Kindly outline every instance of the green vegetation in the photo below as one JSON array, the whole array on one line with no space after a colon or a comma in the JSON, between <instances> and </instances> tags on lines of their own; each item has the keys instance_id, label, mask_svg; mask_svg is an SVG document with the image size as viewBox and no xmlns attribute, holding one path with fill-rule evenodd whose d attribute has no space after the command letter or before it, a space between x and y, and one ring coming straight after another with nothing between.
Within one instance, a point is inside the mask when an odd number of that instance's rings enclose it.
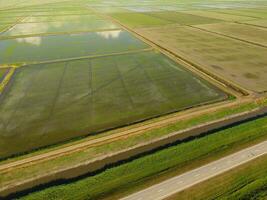
<instances>
[{"instance_id":1,"label":"green vegetation","mask_svg":"<svg viewBox=\"0 0 267 200\"><path fill-rule=\"evenodd\" d=\"M124 0L103 1L99 0L48 0L44 1L28 0L0 0L0 65L13 65L19 67L0 99L0 160L18 153L30 151L30 154L0 162L5 163L85 141L111 135L120 131L167 119L172 116L166 114L203 104L207 104L226 99L226 95L211 84L188 71L162 54L156 52L153 48L123 29L118 22L133 29L149 39L205 70L243 88L259 93L267 91L266 83L267 77L266 62L266 34L267 20L266 11L267 1L236 1L228 0L207 2L202 0L150 0L146 1ZM77 182L45 190L32 195L42 198L62 198L77 191L77 199L102 197L113 192L127 190L132 186L142 185L153 176L168 169L173 172L184 169L194 163L200 164L205 159L214 159L233 150L266 138L266 122L266 118L217 133L166 149ZM82 163L110 153L116 152L166 135L172 132L197 125L232 114L254 109L259 106L256 102L220 110L199 116L193 116L175 123L161 126L120 140L109 142L54 159L22 168L13 169L0 174L0 187L14 184L49 172ZM35 149L52 144L56 145L36 151ZM0 67L0 83L5 72ZM120 126L125 127L118 130L105 131ZM138 124L132 124L146 119L151 119ZM258 187L258 182L249 187Z\"/></svg>"},{"instance_id":2,"label":"green vegetation","mask_svg":"<svg viewBox=\"0 0 267 200\"><path fill-rule=\"evenodd\" d=\"M197 77L174 62L161 54L152 51L141 53L90 59L41 65L26 66L18 69L11 87L4 96L1 102L0 111L2 127L0 127L0 157L4 157L63 141L79 136L97 132L129 124L205 103L223 100L228 97L209 83Z\"/></svg>"},{"instance_id":3,"label":"green vegetation","mask_svg":"<svg viewBox=\"0 0 267 200\"><path fill-rule=\"evenodd\" d=\"M1 83L9 69L10 68L0 68L0 83Z\"/></svg>"},{"instance_id":4,"label":"green vegetation","mask_svg":"<svg viewBox=\"0 0 267 200\"><path fill-rule=\"evenodd\" d=\"M147 178L170 169L182 167L191 162L205 158L214 156L242 144L250 142L259 138L266 137L267 125L267 117L240 125L197 139L174 146L154 153L121 165L107 170L99 174L71 183L49 188L39 192L33 193L21 199L41 199L48 196L51 199L56 199L60 198L67 199L94 199L99 198L121 189L125 190L126 188L134 186L136 184L140 184Z\"/></svg>"},{"instance_id":5,"label":"green vegetation","mask_svg":"<svg viewBox=\"0 0 267 200\"><path fill-rule=\"evenodd\" d=\"M228 172L197 185L189 189L179 193L168 199L169 200L178 200L197 199L202 200L221 199L225 200L229 199L233 200L260 199L266 197L267 193L267 155L259 158Z\"/></svg>"},{"instance_id":6,"label":"green vegetation","mask_svg":"<svg viewBox=\"0 0 267 200\"><path fill-rule=\"evenodd\" d=\"M22 168L11 170L7 172L0 174L0 187L19 182L29 178L29 179L39 175L45 174L49 172L59 170L62 168L73 166L78 163L82 163L105 155L109 153L112 153L127 149L143 142L147 142L157 138L159 138L175 131L183 130L184 129L201 124L206 123L212 120L216 120L230 115L239 113L257 108L259 106L267 105L267 101L263 101L258 103L247 103L226 108L220 109L213 112L191 117L186 119L180 120L172 124L166 125L159 128L155 128L149 131L145 131L141 134L130 136L121 140L106 143L99 146L91 147L84 150L67 155L59 157L55 159L42 162L37 164ZM64 145L56 145L58 146L43 149L30 154L0 162L5 163L10 162L28 157L34 156L38 154L44 153L50 150L54 150L60 148L68 146L92 139L95 139L104 136L108 136L116 133L116 129L99 135L91 136L87 138L68 143ZM130 128L138 127L147 124L144 122L140 124L132 125ZM161 117L161 118L148 121L150 122L152 121L156 122L161 120L166 117ZM126 126L124 129L128 130Z\"/></svg>"},{"instance_id":7,"label":"green vegetation","mask_svg":"<svg viewBox=\"0 0 267 200\"><path fill-rule=\"evenodd\" d=\"M46 34L65 33L86 32L117 29L120 27L110 22L103 19L97 19L96 15L95 17L89 16L86 20L85 17L87 15L83 15L74 17L70 15L71 16L63 17L65 18L64 22L63 20L51 21L42 22L42 20L50 20L48 19L39 18L25 19L28 20L36 20L36 21L40 19L41 20L36 23L31 22L29 23L27 22L18 24L13 28L3 33L0 38L4 38L12 36L22 37L36 35ZM73 21L70 24L68 20ZM60 17L59 15L58 18Z\"/></svg>"}]
</instances>

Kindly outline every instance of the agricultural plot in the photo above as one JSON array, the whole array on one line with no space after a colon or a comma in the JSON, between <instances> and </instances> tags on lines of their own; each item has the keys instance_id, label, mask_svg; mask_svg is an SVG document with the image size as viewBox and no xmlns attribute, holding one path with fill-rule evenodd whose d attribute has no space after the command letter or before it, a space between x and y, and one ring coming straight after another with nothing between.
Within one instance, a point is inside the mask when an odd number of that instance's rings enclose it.
<instances>
[{"instance_id":1,"label":"agricultural plot","mask_svg":"<svg viewBox=\"0 0 267 200\"><path fill-rule=\"evenodd\" d=\"M162 54L151 51L147 52L89 59L48 64L31 65L19 68L8 90L1 96L0 109L0 158L4 157L80 136L91 134L108 129L129 124L205 103L209 103L226 99L226 95L206 81L199 78Z\"/></svg>"},{"instance_id":2,"label":"agricultural plot","mask_svg":"<svg viewBox=\"0 0 267 200\"><path fill-rule=\"evenodd\" d=\"M151 13L145 13L148 15L161 19L171 22L180 24L181 25L188 25L203 24L207 24L220 22L221 20L216 19L207 17L203 17L190 14L175 12L153 12Z\"/></svg>"},{"instance_id":3,"label":"agricultural plot","mask_svg":"<svg viewBox=\"0 0 267 200\"><path fill-rule=\"evenodd\" d=\"M0 35L2 31L3 32L5 29L9 27L9 25L2 25L1 23L0 28Z\"/></svg>"},{"instance_id":4,"label":"agricultural plot","mask_svg":"<svg viewBox=\"0 0 267 200\"><path fill-rule=\"evenodd\" d=\"M80 21L72 21L74 22L70 23L67 21L48 22L32 23L25 23L17 24L7 31L1 34L0 35L0 39L3 38L13 36L22 37L34 35L50 34L61 33L85 32L95 31L108 30L117 29L120 27L118 26L105 20L95 20L91 19L91 20L86 22Z\"/></svg>"},{"instance_id":5,"label":"agricultural plot","mask_svg":"<svg viewBox=\"0 0 267 200\"><path fill-rule=\"evenodd\" d=\"M255 20L255 18L253 17L243 16L237 15L226 13L221 13L215 10L214 11L206 10L191 10L187 11L181 11L181 13L191 14L197 16L206 17L220 20L233 22L238 21L244 21Z\"/></svg>"},{"instance_id":6,"label":"agricultural plot","mask_svg":"<svg viewBox=\"0 0 267 200\"><path fill-rule=\"evenodd\" d=\"M55 60L68 59L81 57L88 56L100 56L105 54L109 54L141 50L149 48L146 44L131 35L127 32L119 30L114 31L96 32L89 33L66 35L51 36L47 36L39 37L41 36L20 38L5 40L0 41L0 58L1 56L0 64L20 63L20 64L32 62L41 62Z\"/></svg>"},{"instance_id":7,"label":"agricultural plot","mask_svg":"<svg viewBox=\"0 0 267 200\"><path fill-rule=\"evenodd\" d=\"M10 68L0 68L0 83L1 83L9 69Z\"/></svg>"},{"instance_id":8,"label":"agricultural plot","mask_svg":"<svg viewBox=\"0 0 267 200\"><path fill-rule=\"evenodd\" d=\"M70 21L75 23L76 22L80 22L87 23L87 24L92 21L102 20L104 19L96 15L90 14L87 15L68 15L64 16L60 15L54 16L32 16L28 17L23 20L23 23L32 23L49 22L60 22L65 21L65 23L69 22Z\"/></svg>"},{"instance_id":9,"label":"agricultural plot","mask_svg":"<svg viewBox=\"0 0 267 200\"><path fill-rule=\"evenodd\" d=\"M142 27L157 26L169 24L173 23L166 20L157 18L152 16L146 15L142 13L111 13L111 16L119 21L123 24L132 27Z\"/></svg>"},{"instance_id":10,"label":"agricultural plot","mask_svg":"<svg viewBox=\"0 0 267 200\"><path fill-rule=\"evenodd\" d=\"M267 47L267 29L257 27L253 27L246 25L242 24L230 23L221 23L217 24L199 25L195 26L197 27L209 31L220 34L235 38L253 43L260 46L264 46Z\"/></svg>"},{"instance_id":11,"label":"agricultural plot","mask_svg":"<svg viewBox=\"0 0 267 200\"><path fill-rule=\"evenodd\" d=\"M259 92L267 91L267 64L267 49L229 38L221 36L191 27L171 27L147 29L140 29L139 33L144 35L149 38L153 38L153 41L167 48L186 59L197 64L203 68L222 78L222 77L234 84L252 91Z\"/></svg>"},{"instance_id":12,"label":"agricultural plot","mask_svg":"<svg viewBox=\"0 0 267 200\"><path fill-rule=\"evenodd\" d=\"M258 26L263 28L267 28L267 19L263 19L265 20L258 20L243 22L249 25L251 25Z\"/></svg>"}]
</instances>

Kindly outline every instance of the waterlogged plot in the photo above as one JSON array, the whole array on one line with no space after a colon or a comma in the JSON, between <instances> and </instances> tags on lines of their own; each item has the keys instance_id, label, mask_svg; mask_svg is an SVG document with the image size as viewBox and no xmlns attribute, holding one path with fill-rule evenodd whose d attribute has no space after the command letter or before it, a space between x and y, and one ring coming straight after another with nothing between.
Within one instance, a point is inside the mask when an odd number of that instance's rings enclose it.
<instances>
[{"instance_id":1,"label":"waterlogged plot","mask_svg":"<svg viewBox=\"0 0 267 200\"><path fill-rule=\"evenodd\" d=\"M201 25L195 26L203 29L217 33L222 34L227 36L239 39L253 43L260 46L264 46L267 47L267 29L251 26L241 24L231 23L218 23L220 24L215 24Z\"/></svg>"},{"instance_id":2,"label":"waterlogged plot","mask_svg":"<svg viewBox=\"0 0 267 200\"><path fill-rule=\"evenodd\" d=\"M24 19L23 22L26 23L51 22L56 22L61 21L59 22L65 21L65 23L69 22L70 23L76 22L91 23L93 20L93 22L97 20L103 20L103 18L99 17L100 16L89 14L91 15L77 15L55 16L31 16Z\"/></svg>"},{"instance_id":3,"label":"waterlogged plot","mask_svg":"<svg viewBox=\"0 0 267 200\"><path fill-rule=\"evenodd\" d=\"M118 53L139 50L150 48L146 44L134 37L129 33L124 31L117 30L115 31L110 31L90 33L83 34L61 35L55 36L33 37L20 38L5 40L0 41L0 64L23 63L36 62L66 59L88 56L93 56L107 54Z\"/></svg>"},{"instance_id":4,"label":"waterlogged plot","mask_svg":"<svg viewBox=\"0 0 267 200\"><path fill-rule=\"evenodd\" d=\"M129 124L201 104L225 99L226 95L210 84L194 75L162 54L151 51L140 53L82 60L39 65L32 65L19 68L9 88L2 97L0 103L0 158L21 152L73 138L120 126Z\"/></svg>"},{"instance_id":5,"label":"waterlogged plot","mask_svg":"<svg viewBox=\"0 0 267 200\"><path fill-rule=\"evenodd\" d=\"M104 30L117 29L119 28L119 26L108 21L104 20L95 20L91 19L93 20L84 21L74 20L73 19L71 23L68 21L46 22L34 23L25 23L17 24L7 31L1 34L0 35L0 39L3 38L13 36L19 37L23 36L34 35L51 34L60 33L84 32Z\"/></svg>"},{"instance_id":6,"label":"waterlogged plot","mask_svg":"<svg viewBox=\"0 0 267 200\"><path fill-rule=\"evenodd\" d=\"M47 10L49 11L41 10L34 10L30 11L26 10L16 10L0 11L0 16L11 17L20 17L37 16L48 16L46 17L53 16L59 16L78 15L85 15L92 14L92 12L86 9L82 10L68 10L70 11L62 10Z\"/></svg>"},{"instance_id":7,"label":"waterlogged plot","mask_svg":"<svg viewBox=\"0 0 267 200\"><path fill-rule=\"evenodd\" d=\"M167 27L163 28L141 29L140 28L139 33L151 38L153 38L153 41L183 57L197 64L203 68L243 88L257 92L263 92L267 91L267 49L263 47L260 47L236 40L197 29L192 27L173 27L169 28Z\"/></svg>"}]
</instances>

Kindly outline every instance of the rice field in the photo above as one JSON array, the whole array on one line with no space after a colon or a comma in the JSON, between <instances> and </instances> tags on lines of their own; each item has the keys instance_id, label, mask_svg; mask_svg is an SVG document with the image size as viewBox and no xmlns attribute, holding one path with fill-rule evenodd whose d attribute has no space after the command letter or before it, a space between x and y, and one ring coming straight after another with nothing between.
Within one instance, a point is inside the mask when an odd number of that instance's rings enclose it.
<instances>
[{"instance_id":1,"label":"rice field","mask_svg":"<svg viewBox=\"0 0 267 200\"><path fill-rule=\"evenodd\" d=\"M38 36L9 39L0 41L2 45L0 47L0 55L1 59L0 64L25 63L44 62L56 60L69 59L92 56L101 56L107 54L126 52L146 49L150 47L144 43L123 30L111 30L113 31L95 32L83 33L77 34L77 33L69 35L69 34L45 36Z\"/></svg>"},{"instance_id":2,"label":"rice field","mask_svg":"<svg viewBox=\"0 0 267 200\"><path fill-rule=\"evenodd\" d=\"M267 47L267 29L262 28L253 26L253 27L244 24L226 23L220 23L218 24L213 24L197 25L196 27L215 33L216 33L233 38L238 39L236 40L246 41L247 43L251 43L255 44L259 46Z\"/></svg>"},{"instance_id":3,"label":"rice field","mask_svg":"<svg viewBox=\"0 0 267 200\"><path fill-rule=\"evenodd\" d=\"M206 80L187 70L186 66L171 59L132 32L136 31L144 37L170 50L174 53L233 84L253 92L262 93L267 90L266 47L265 8L266 4L265 0L252 2L244 1L226 1L207 2L203 0L194 1L158 0L154 1L116 0L112 1L88 0L69 1L59 0L50 0L45 2L12 0L7 3L0 0L0 66L16 65L16 70L0 99L0 159L6 157L82 136L101 133L106 130L123 126L200 105L225 100L229 96Z\"/></svg>"},{"instance_id":4,"label":"rice field","mask_svg":"<svg viewBox=\"0 0 267 200\"><path fill-rule=\"evenodd\" d=\"M250 97L267 95L267 0L222 0L218 1L198 0L114 0L110 1L96 0L48 0L44 1L28 0L0 0L0 86L2 87L0 95L0 161L8 162L8 158L27 153L50 146L63 144L70 141L93 135L97 138L106 135L106 131L123 127L128 131L127 126L142 122L149 125L152 119L183 111L198 107L201 112L202 106L235 98L227 93L237 87L250 93ZM95 176L84 178L70 185L52 187L24 198L46 198L59 199L68 190L72 192L83 184L77 194L93 198L104 197L108 194L116 195L116 191L127 190L138 182L160 172L177 166L179 159L189 160L190 156L197 161L205 155L215 155L241 143L263 138L266 118L257 120L190 141L176 145L152 155L140 158L143 163L136 168L134 159L130 164L122 165L117 168L132 167L133 174L123 173L115 168L110 169ZM69 163L63 157L46 164L50 168L45 168L46 172L61 168L82 160L94 158L98 156L136 145L141 141L148 141L170 131L177 131L173 127L189 126L188 122L177 122L169 127L161 127L156 131L112 143L108 143L103 147L87 149L81 154L77 153ZM36 176L38 169L30 174L28 169L21 168L13 174L8 172L2 176L2 181L13 184L16 176L21 180ZM196 121L190 118L192 124L200 124L201 120L208 121L214 117L200 116ZM150 159L166 161L157 166L151 165ZM223 80L223 84L215 84L215 78ZM192 68L203 70L202 76ZM62 191L52 194L59 187ZM119 133L112 130L108 134ZM177 148L181 155L177 158ZM32 166L35 170L41 166ZM162 122L160 117L156 122ZM176 156L170 156L173 152Z\"/></svg>"},{"instance_id":5,"label":"rice field","mask_svg":"<svg viewBox=\"0 0 267 200\"><path fill-rule=\"evenodd\" d=\"M104 130L129 124L201 104L225 99L226 97L222 92L207 82L197 77L160 53L150 51L146 52L73 61L45 64L39 64L22 67L18 69L7 93L2 97L0 107L1 131L0 142L1 152L0 157L2 157L57 142L64 141L79 136L91 134Z\"/></svg>"},{"instance_id":6,"label":"rice field","mask_svg":"<svg viewBox=\"0 0 267 200\"><path fill-rule=\"evenodd\" d=\"M249 42L240 41L240 39L235 39L212 33L217 31L213 30L211 25L207 25L207 27L204 31L198 27L205 27L206 25L201 26L187 27L177 25L176 27L173 26L169 27L149 29L138 29L139 33L144 35L153 39L154 42L164 47L169 49L176 54L198 65L202 68L211 72L217 76L225 79L229 82L251 91L258 92L263 92L267 91L267 56L267 49L261 46L253 45ZM265 41L264 37L266 36L265 30L258 30L252 33L258 37L255 39L247 33L243 32L239 35L243 35L243 39L249 39L256 43L261 41ZM230 35L241 38L236 32L229 30L229 32L224 34L228 35L230 32Z\"/></svg>"}]
</instances>

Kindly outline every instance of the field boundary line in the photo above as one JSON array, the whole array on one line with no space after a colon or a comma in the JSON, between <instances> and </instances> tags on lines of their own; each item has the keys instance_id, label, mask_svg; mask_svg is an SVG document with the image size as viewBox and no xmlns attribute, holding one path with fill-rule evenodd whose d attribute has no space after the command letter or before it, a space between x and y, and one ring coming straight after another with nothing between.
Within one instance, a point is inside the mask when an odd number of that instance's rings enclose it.
<instances>
[{"instance_id":1,"label":"field boundary line","mask_svg":"<svg viewBox=\"0 0 267 200\"><path fill-rule=\"evenodd\" d=\"M0 41L1 39L2 36L1 35L6 32L13 28L18 24L22 22L22 21L28 17L28 16L24 17L21 17L19 18L13 23L12 24L1 31L0 32Z\"/></svg>"},{"instance_id":2,"label":"field boundary line","mask_svg":"<svg viewBox=\"0 0 267 200\"><path fill-rule=\"evenodd\" d=\"M236 22L234 23L245 25L251 26L264 29L267 29L267 26L263 26L249 23L247 23L248 21L244 22ZM267 19L266 20L267 22ZM253 22L253 21L252 20L252 22Z\"/></svg>"},{"instance_id":3,"label":"field boundary line","mask_svg":"<svg viewBox=\"0 0 267 200\"><path fill-rule=\"evenodd\" d=\"M245 43L255 46L265 48L267 48L267 46L265 45L250 41L243 39L242 39L232 36L221 33L215 32L217 31L208 30L204 28L201 28L197 26L188 25L189 27L200 30L204 32L210 33L212 34L221 36L235 40Z\"/></svg>"},{"instance_id":4,"label":"field boundary line","mask_svg":"<svg viewBox=\"0 0 267 200\"><path fill-rule=\"evenodd\" d=\"M119 52L113 53L93 55L84 56L69 58L58 59L54 60L40 61L35 62L30 62L16 63L17 66L22 67L26 67L28 65L44 64L48 64L62 62L73 61L77 60L90 59L95 59L104 57L117 56L131 54L140 53L142 52L153 51L153 48L151 47L149 48L140 49L129 51ZM7 63L6 65L8 65Z\"/></svg>"},{"instance_id":5,"label":"field boundary line","mask_svg":"<svg viewBox=\"0 0 267 200\"><path fill-rule=\"evenodd\" d=\"M16 68L14 67L8 67L8 72L4 77L2 81L0 79L0 95L3 93L7 85L11 79L13 75L15 72Z\"/></svg>"},{"instance_id":6,"label":"field boundary line","mask_svg":"<svg viewBox=\"0 0 267 200\"><path fill-rule=\"evenodd\" d=\"M211 131L217 130L222 128L226 128L232 125L242 123L263 117L267 115L267 107L253 109L252 111L247 111L229 116L225 117L221 119L215 120L186 129L170 133L162 137L146 142L141 143L129 148L116 152L105 155L74 166L68 167L51 172L20 182L2 187L0 190L0 196L2 195L4 197L15 193L24 191L35 186L43 184L47 184L53 181L60 180L75 178L84 174L91 173L104 168L105 166L114 164L130 158L159 148L172 143L183 140L189 137L196 137ZM71 149L73 146L68 147Z\"/></svg>"}]
</instances>

